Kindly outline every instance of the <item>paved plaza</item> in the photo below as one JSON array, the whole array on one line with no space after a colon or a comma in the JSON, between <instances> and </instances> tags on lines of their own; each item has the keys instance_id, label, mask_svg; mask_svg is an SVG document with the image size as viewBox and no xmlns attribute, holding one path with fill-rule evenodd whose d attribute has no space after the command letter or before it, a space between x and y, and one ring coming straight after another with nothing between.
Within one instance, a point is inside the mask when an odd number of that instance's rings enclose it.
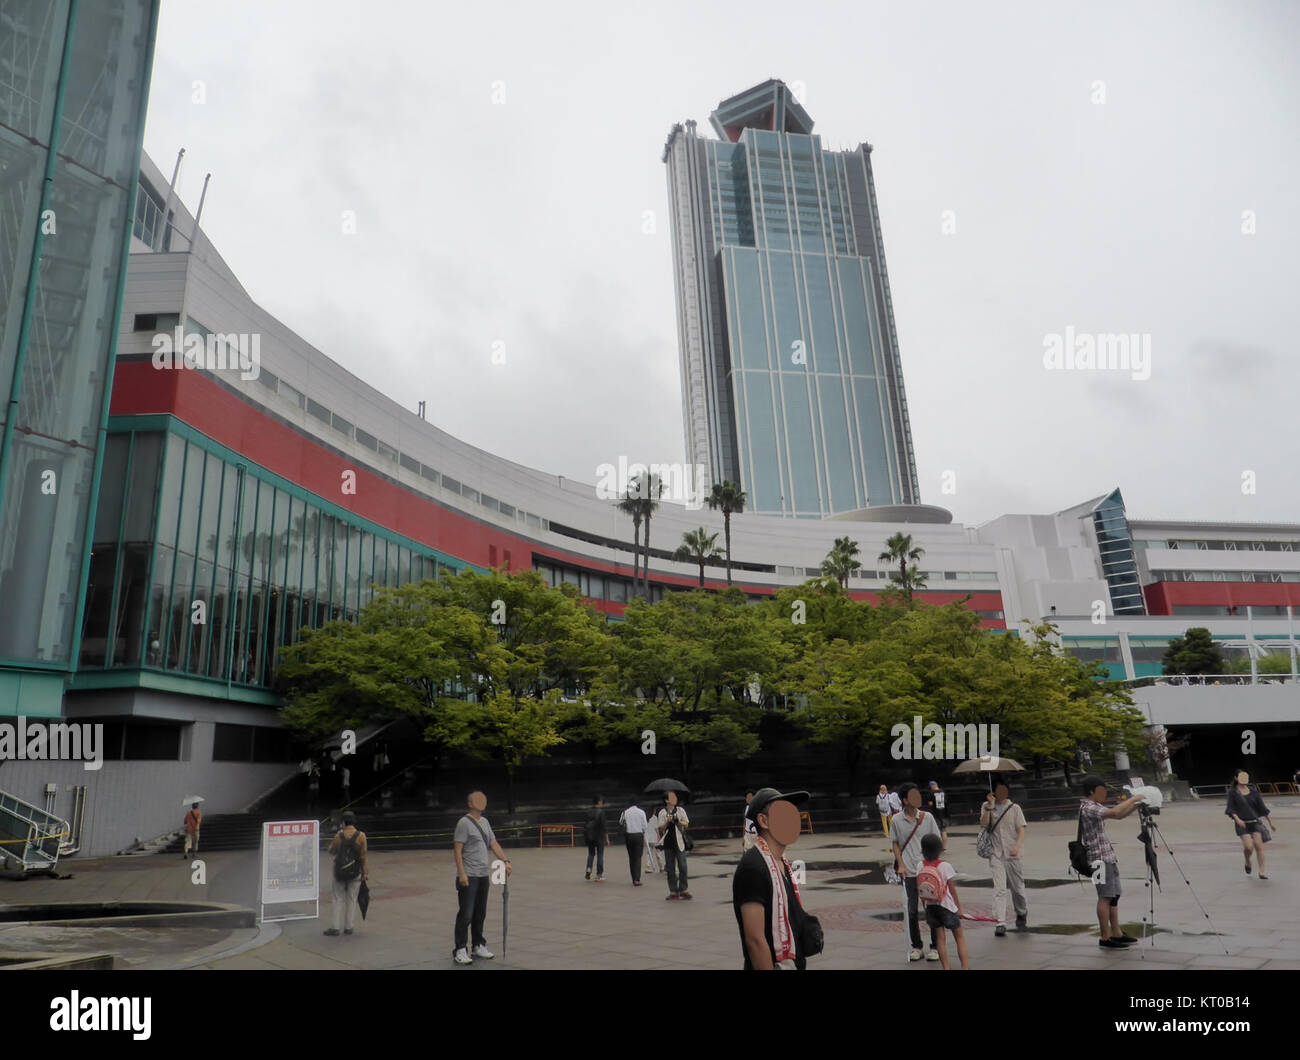
<instances>
[{"instance_id":1,"label":"paved plaza","mask_svg":"<svg viewBox=\"0 0 1300 1060\"><path fill-rule=\"evenodd\" d=\"M325 937L331 903L327 879L319 919L267 924L259 929L153 929L18 924L0 926L0 952L114 952L119 969L447 969L456 971L519 969L733 969L741 967L740 945L729 893L740 840L702 842L690 857L691 902L668 902L664 874L644 876L645 886L633 888L621 843L606 848L606 883L585 882L585 849L511 849L508 953L501 954L502 890L492 887L486 935L498 958L457 969L451 962L455 872L450 851L374 852L371 856L372 905L355 936ZM1167 805L1157 822L1192 887L1162 846L1153 941L1116 952L1097 947L1094 888L1064 878L1074 821L1030 823L1025 852L1030 930L994 938L994 924L967 921L973 969L1165 968L1300 969L1300 798L1270 798L1275 821L1281 827L1268 849L1270 880L1243 874L1241 853L1219 799ZM880 831L805 835L787 853L806 862L805 907L822 919L827 951L809 969L908 969L920 975L939 966L925 962L906 965L900 887L883 883L882 870L890 859ZM7 905L56 901L205 900L256 907L257 853L214 853L205 857L209 881L201 887L190 883L190 865L175 855L65 862L72 880L0 881L0 899ZM1136 815L1107 827L1121 860L1123 922L1139 932L1149 904ZM946 856L957 870L967 911L987 915L992 910L989 864L975 856L973 826L952 829Z\"/></svg>"}]
</instances>

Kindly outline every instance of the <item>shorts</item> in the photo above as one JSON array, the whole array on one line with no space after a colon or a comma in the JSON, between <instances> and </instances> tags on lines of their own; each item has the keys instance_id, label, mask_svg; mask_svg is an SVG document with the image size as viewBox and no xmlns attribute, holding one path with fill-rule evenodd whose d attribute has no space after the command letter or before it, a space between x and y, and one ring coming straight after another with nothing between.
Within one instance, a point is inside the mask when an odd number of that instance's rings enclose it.
<instances>
[{"instance_id":1,"label":"shorts","mask_svg":"<svg viewBox=\"0 0 1300 1060\"><path fill-rule=\"evenodd\" d=\"M1237 825L1234 821L1234 827L1236 835L1241 836L1254 833L1262 832L1261 823L1257 818L1253 820L1248 821L1243 825Z\"/></svg>"},{"instance_id":2,"label":"shorts","mask_svg":"<svg viewBox=\"0 0 1300 1060\"><path fill-rule=\"evenodd\" d=\"M926 922L932 929L949 929L955 931L959 930L961 926L960 916L955 912L937 903L926 905L925 912Z\"/></svg>"},{"instance_id":3,"label":"shorts","mask_svg":"<svg viewBox=\"0 0 1300 1060\"><path fill-rule=\"evenodd\" d=\"M1104 882L1096 884L1097 897L1102 898L1118 899L1122 893L1122 889L1118 869L1117 861L1108 861L1103 863L1105 872Z\"/></svg>"}]
</instances>

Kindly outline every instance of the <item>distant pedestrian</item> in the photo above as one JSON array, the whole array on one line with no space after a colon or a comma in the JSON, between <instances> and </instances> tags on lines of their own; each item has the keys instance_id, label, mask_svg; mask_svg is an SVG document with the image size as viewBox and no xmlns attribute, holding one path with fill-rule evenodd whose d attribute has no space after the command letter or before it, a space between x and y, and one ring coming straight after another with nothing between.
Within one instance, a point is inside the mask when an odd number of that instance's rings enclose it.
<instances>
[{"instance_id":1,"label":"distant pedestrian","mask_svg":"<svg viewBox=\"0 0 1300 1060\"><path fill-rule=\"evenodd\" d=\"M1027 901L1023 870L1022 855L1026 821L1022 808L1010 799L1009 788L1005 781L998 779L982 807L979 825L991 831L993 851L990 861L993 880L993 914L997 922L994 933L996 937L1005 937L1008 893L1013 901L1016 928L1023 929L1027 926Z\"/></svg>"},{"instance_id":2,"label":"distant pedestrian","mask_svg":"<svg viewBox=\"0 0 1300 1060\"><path fill-rule=\"evenodd\" d=\"M630 874L634 886L641 886L641 875L648 822L645 812L638 807L634 796L628 799L628 806L620 815L619 822L625 831L625 842L628 854Z\"/></svg>"},{"instance_id":3,"label":"distant pedestrian","mask_svg":"<svg viewBox=\"0 0 1300 1060\"><path fill-rule=\"evenodd\" d=\"M942 791L937 781L929 781L929 783L923 806L932 813L942 833L946 833L948 816L946 808L946 793Z\"/></svg>"},{"instance_id":4,"label":"distant pedestrian","mask_svg":"<svg viewBox=\"0 0 1300 1060\"><path fill-rule=\"evenodd\" d=\"M1103 948L1119 948L1138 942L1136 938L1123 934L1120 924L1118 906L1122 891L1116 854L1106 834L1105 821L1111 819L1122 819L1130 815L1144 799L1144 795L1135 795L1112 807L1106 807L1107 789L1104 781L1096 775L1088 775L1081 781L1085 797L1080 806L1080 816L1082 840L1091 863L1101 862L1103 867L1101 881L1096 883L1097 901L1097 914L1100 931L1099 946Z\"/></svg>"},{"instance_id":5,"label":"distant pedestrian","mask_svg":"<svg viewBox=\"0 0 1300 1060\"><path fill-rule=\"evenodd\" d=\"M962 970L969 970L968 952L961 919L962 910L955 882L955 871L950 863L942 860L943 839L935 833L929 833L921 839L923 859L917 877L918 894L925 909L925 916L938 950L938 958L944 970L950 970L947 950L945 930L952 930Z\"/></svg>"},{"instance_id":6,"label":"distant pedestrian","mask_svg":"<svg viewBox=\"0 0 1300 1060\"><path fill-rule=\"evenodd\" d=\"M676 793L670 791L664 795L665 807L659 811L656 820L657 831L661 841L668 879L669 893L666 900L692 900L688 885L686 831L689 827L689 818L684 809L678 805Z\"/></svg>"},{"instance_id":7,"label":"distant pedestrian","mask_svg":"<svg viewBox=\"0 0 1300 1060\"><path fill-rule=\"evenodd\" d=\"M766 786L754 794L748 811L757 828L756 844L744 853L733 877L733 909L741 936L745 970L804 969L809 951L808 920L790 862L785 855L786 848L799 837L801 822L796 803L807 797L807 792L782 793Z\"/></svg>"},{"instance_id":8,"label":"distant pedestrian","mask_svg":"<svg viewBox=\"0 0 1300 1060\"><path fill-rule=\"evenodd\" d=\"M911 782L902 785L898 791L904 806L902 813L894 815L891 824L891 838L895 861L895 870L903 880L905 892L905 914L911 946L907 957L911 961L921 960L923 948L916 876L920 869L923 856L921 843L926 835L933 834L942 841L940 830L933 816L920 808L922 799L920 789ZM937 928L930 927L930 947L924 954L927 960L936 961L940 959L937 949Z\"/></svg>"},{"instance_id":9,"label":"distant pedestrian","mask_svg":"<svg viewBox=\"0 0 1300 1060\"><path fill-rule=\"evenodd\" d=\"M202 813L199 809L199 803L195 802L187 812L184 819L185 835L184 845L182 856L187 857L197 854Z\"/></svg>"},{"instance_id":10,"label":"distant pedestrian","mask_svg":"<svg viewBox=\"0 0 1300 1060\"><path fill-rule=\"evenodd\" d=\"M1241 838L1245 862L1244 871L1248 875L1252 872L1251 859L1252 852L1257 856L1260 880L1268 880L1264 846L1271 838L1272 823L1270 813L1257 787L1251 785L1249 774L1244 770L1238 770L1234 775L1234 781L1228 793L1226 815L1233 819L1236 834Z\"/></svg>"},{"instance_id":11,"label":"distant pedestrian","mask_svg":"<svg viewBox=\"0 0 1300 1060\"><path fill-rule=\"evenodd\" d=\"M350 811L342 813L342 826L331 841L328 851L334 858L332 878L332 927L323 932L328 936L338 936L341 928L344 935L353 935L357 908L357 901L362 882L368 879L367 851L368 847L366 835L357 828L355 815Z\"/></svg>"},{"instance_id":12,"label":"distant pedestrian","mask_svg":"<svg viewBox=\"0 0 1300 1060\"><path fill-rule=\"evenodd\" d=\"M602 796L598 794L593 798L593 805L588 809L584 826L584 839L587 845L586 879L591 880L593 861L596 861L596 882L604 882L604 851L607 841L606 821Z\"/></svg>"},{"instance_id":13,"label":"distant pedestrian","mask_svg":"<svg viewBox=\"0 0 1300 1060\"><path fill-rule=\"evenodd\" d=\"M645 853L644 858L646 871L652 874L658 874L664 870L664 858L662 848L662 840L657 831L657 814L649 814L647 818L648 822L644 847Z\"/></svg>"},{"instance_id":14,"label":"distant pedestrian","mask_svg":"<svg viewBox=\"0 0 1300 1060\"><path fill-rule=\"evenodd\" d=\"M748 789L746 793L746 810L742 815L743 828L742 837L742 854L753 847L757 838L758 832L749 812L755 794L753 789Z\"/></svg>"},{"instance_id":15,"label":"distant pedestrian","mask_svg":"<svg viewBox=\"0 0 1300 1060\"><path fill-rule=\"evenodd\" d=\"M458 821L454 833L453 851L457 872L458 912L455 923L455 962L462 965L471 963L474 957L491 960L495 955L487 947L484 933L491 866L491 857L494 853L504 864L507 878L511 874L512 868L483 813L488 803L485 794L476 790L467 797L467 813ZM472 956L468 946L472 931Z\"/></svg>"},{"instance_id":16,"label":"distant pedestrian","mask_svg":"<svg viewBox=\"0 0 1300 1060\"><path fill-rule=\"evenodd\" d=\"M886 785L881 784L876 799L876 804L881 819L883 832L887 838L889 837L892 817L897 812L901 812L901 805L896 794L890 793Z\"/></svg>"}]
</instances>

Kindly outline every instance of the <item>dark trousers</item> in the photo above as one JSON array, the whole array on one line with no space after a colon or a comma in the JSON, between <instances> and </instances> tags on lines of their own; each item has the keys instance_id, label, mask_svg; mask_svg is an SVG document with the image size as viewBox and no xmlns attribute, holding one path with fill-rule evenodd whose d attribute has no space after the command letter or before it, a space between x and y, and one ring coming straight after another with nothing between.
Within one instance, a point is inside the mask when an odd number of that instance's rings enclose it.
<instances>
[{"instance_id":1,"label":"dark trousers","mask_svg":"<svg viewBox=\"0 0 1300 1060\"><path fill-rule=\"evenodd\" d=\"M670 894L682 893L688 891L687 857L684 851L671 848L665 844L663 848L665 859Z\"/></svg>"},{"instance_id":2,"label":"dark trousers","mask_svg":"<svg viewBox=\"0 0 1300 1060\"><path fill-rule=\"evenodd\" d=\"M487 900L489 888L489 877L468 876L468 886L462 887L458 879L456 882L459 904L455 927L455 949L466 948L472 924L472 938L474 947L485 943L484 926L487 909Z\"/></svg>"},{"instance_id":3,"label":"dark trousers","mask_svg":"<svg viewBox=\"0 0 1300 1060\"><path fill-rule=\"evenodd\" d=\"M594 859L597 866L597 876L604 877L604 854L605 842L603 836L599 841L587 843L588 855L587 853L586 871L590 873Z\"/></svg>"},{"instance_id":4,"label":"dark trousers","mask_svg":"<svg viewBox=\"0 0 1300 1060\"><path fill-rule=\"evenodd\" d=\"M908 875L905 880L908 910L908 922L912 948L918 950L922 948L920 926L924 916L919 907L919 899L916 876ZM937 934L939 929L930 926L930 944L932 949L937 949Z\"/></svg>"},{"instance_id":5,"label":"dark trousers","mask_svg":"<svg viewBox=\"0 0 1300 1060\"><path fill-rule=\"evenodd\" d=\"M633 882L639 882L641 878L641 873L643 861L645 837L644 833L632 833L627 835L625 840L628 854L630 871Z\"/></svg>"}]
</instances>

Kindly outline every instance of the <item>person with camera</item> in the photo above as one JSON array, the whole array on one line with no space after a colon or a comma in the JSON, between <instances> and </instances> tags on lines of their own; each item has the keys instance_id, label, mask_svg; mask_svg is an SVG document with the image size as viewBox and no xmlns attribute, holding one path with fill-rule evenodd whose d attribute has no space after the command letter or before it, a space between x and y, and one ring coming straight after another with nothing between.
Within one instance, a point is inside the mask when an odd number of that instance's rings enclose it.
<instances>
[{"instance_id":1,"label":"person with camera","mask_svg":"<svg viewBox=\"0 0 1300 1060\"><path fill-rule=\"evenodd\" d=\"M1272 822L1270 812L1264 803L1258 788L1251 785L1249 774L1244 770L1238 770L1234 775L1234 781L1228 792L1225 814L1233 820L1236 834L1241 838L1245 860L1244 871L1248 876L1252 873L1251 859L1252 851L1257 855L1260 880L1267 880L1264 844L1271 839Z\"/></svg>"},{"instance_id":2,"label":"person with camera","mask_svg":"<svg viewBox=\"0 0 1300 1060\"><path fill-rule=\"evenodd\" d=\"M990 861L993 884L993 914L997 922L994 937L1005 937L1007 905L1010 895L1017 930L1027 927L1027 901L1022 859L1026 822L1022 808L1011 800L1008 784L999 776L982 807L979 822L981 827L989 830L992 846Z\"/></svg>"},{"instance_id":3,"label":"person with camera","mask_svg":"<svg viewBox=\"0 0 1300 1060\"><path fill-rule=\"evenodd\" d=\"M1145 795L1135 795L1112 807L1105 806L1107 786L1099 776L1089 775L1081 781L1085 796L1080 805L1081 837L1090 863L1102 862L1100 878L1094 877L1097 895L1097 914L1100 930L1099 946L1103 948L1121 948L1137 942L1136 938L1124 934L1120 926L1118 904L1122 893L1116 853L1106 834L1105 822L1110 819L1122 819L1132 814L1145 799Z\"/></svg>"},{"instance_id":4,"label":"person with camera","mask_svg":"<svg viewBox=\"0 0 1300 1060\"><path fill-rule=\"evenodd\" d=\"M656 816L657 833L660 837L670 892L666 900L692 900L688 888L686 830L690 824L688 816L683 808L678 805L676 792L669 791L664 796L665 805Z\"/></svg>"},{"instance_id":5,"label":"person with camera","mask_svg":"<svg viewBox=\"0 0 1300 1060\"><path fill-rule=\"evenodd\" d=\"M745 851L733 877L733 909L740 933L745 970L805 970L807 957L822 951L820 924L805 912L789 860L785 856L785 849L797 839L801 825L797 803L809 797L807 791L783 793L766 786L755 793L746 815L754 824L758 834L753 847Z\"/></svg>"}]
</instances>

